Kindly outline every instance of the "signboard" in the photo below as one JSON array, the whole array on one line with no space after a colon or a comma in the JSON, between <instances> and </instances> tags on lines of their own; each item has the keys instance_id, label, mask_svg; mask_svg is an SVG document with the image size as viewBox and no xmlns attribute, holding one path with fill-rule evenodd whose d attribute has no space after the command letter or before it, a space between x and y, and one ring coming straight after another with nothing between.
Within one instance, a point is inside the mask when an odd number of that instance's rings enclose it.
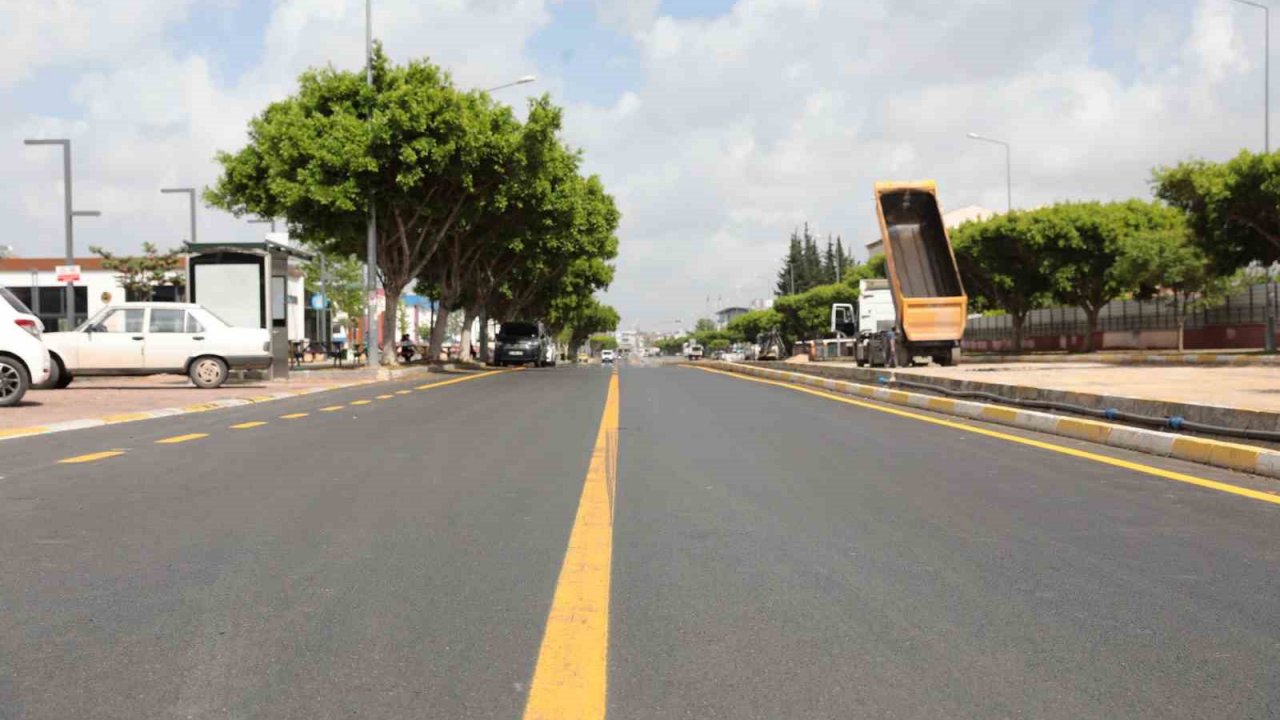
<instances>
[{"instance_id":1,"label":"signboard","mask_svg":"<svg viewBox=\"0 0 1280 720\"><path fill-rule=\"evenodd\" d=\"M70 282L78 282L81 278L81 267L78 265L65 265L61 266L55 266L55 270L57 281L61 283Z\"/></svg>"},{"instance_id":2,"label":"signboard","mask_svg":"<svg viewBox=\"0 0 1280 720\"><path fill-rule=\"evenodd\" d=\"M316 293L311 296L311 306L313 310L323 310L326 306L325 298L322 294Z\"/></svg>"}]
</instances>

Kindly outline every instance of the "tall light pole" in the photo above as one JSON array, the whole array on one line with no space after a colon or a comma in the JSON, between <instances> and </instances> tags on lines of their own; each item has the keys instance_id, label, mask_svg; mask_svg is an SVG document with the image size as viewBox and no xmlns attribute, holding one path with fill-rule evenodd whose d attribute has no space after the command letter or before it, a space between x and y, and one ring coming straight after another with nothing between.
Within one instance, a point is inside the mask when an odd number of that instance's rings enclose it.
<instances>
[{"instance_id":1,"label":"tall light pole","mask_svg":"<svg viewBox=\"0 0 1280 720\"><path fill-rule=\"evenodd\" d=\"M24 144L29 146L44 145L60 145L63 151L64 197L65 251L67 265L75 265L74 250L73 218L78 217L97 217L102 213L95 211L73 211L72 199L71 141L67 139L25 139ZM74 281L69 281L65 287L64 307L68 330L75 327L75 310Z\"/></svg>"},{"instance_id":2,"label":"tall light pole","mask_svg":"<svg viewBox=\"0 0 1280 720\"><path fill-rule=\"evenodd\" d=\"M482 305L479 317L480 328L479 337L479 362L488 364L489 359L489 319L486 308ZM495 91L519 85L531 83L536 81L536 75L525 75L514 81L486 89L485 93L491 93Z\"/></svg>"},{"instance_id":3,"label":"tall light pole","mask_svg":"<svg viewBox=\"0 0 1280 720\"><path fill-rule=\"evenodd\" d=\"M276 232L276 223L275 218L255 218L247 221L251 224L269 224L271 232Z\"/></svg>"},{"instance_id":4,"label":"tall light pole","mask_svg":"<svg viewBox=\"0 0 1280 720\"><path fill-rule=\"evenodd\" d=\"M1005 150L1006 160L1007 212L1011 212L1012 208L1011 153L1011 147L1008 142L986 137L977 133L969 132L966 137L974 140L991 143L1003 146Z\"/></svg>"},{"instance_id":5,"label":"tall light pole","mask_svg":"<svg viewBox=\"0 0 1280 720\"><path fill-rule=\"evenodd\" d=\"M485 91L490 93L499 90L518 85L531 83L536 81L536 76L532 75L525 75L514 81L499 85L485 90Z\"/></svg>"},{"instance_id":6,"label":"tall light pole","mask_svg":"<svg viewBox=\"0 0 1280 720\"><path fill-rule=\"evenodd\" d=\"M187 194L189 198L189 209L190 231L189 243L193 245L197 243L196 200L196 192L195 188L188 187L184 188L163 188L159 191L163 194ZM190 294L189 283L184 282L184 300L190 302Z\"/></svg>"},{"instance_id":7,"label":"tall light pole","mask_svg":"<svg viewBox=\"0 0 1280 720\"><path fill-rule=\"evenodd\" d=\"M368 365L371 369L379 365L379 349L377 345L377 330L375 326L377 315L375 304L377 287L377 246L375 205L372 196L369 202L369 216L367 226L366 260L367 264L367 285L368 299L366 305L366 349ZM372 0L366 0L366 82L373 89L372 56ZM372 133L372 108L368 120Z\"/></svg>"},{"instance_id":8,"label":"tall light pole","mask_svg":"<svg viewBox=\"0 0 1280 720\"><path fill-rule=\"evenodd\" d=\"M1263 10L1264 14L1264 44L1265 52L1264 75L1264 145L1266 154L1270 154L1269 129L1270 125L1269 118L1269 76L1270 62L1269 39L1269 6L1250 0L1232 0L1235 2Z\"/></svg>"}]
</instances>

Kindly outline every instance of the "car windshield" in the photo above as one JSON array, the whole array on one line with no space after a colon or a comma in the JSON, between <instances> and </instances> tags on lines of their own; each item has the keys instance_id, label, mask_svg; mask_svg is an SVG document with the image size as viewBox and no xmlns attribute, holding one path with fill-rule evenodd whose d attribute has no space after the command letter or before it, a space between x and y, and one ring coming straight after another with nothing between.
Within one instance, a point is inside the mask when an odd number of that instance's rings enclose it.
<instances>
[{"instance_id":1,"label":"car windshield","mask_svg":"<svg viewBox=\"0 0 1280 720\"><path fill-rule=\"evenodd\" d=\"M0 285L0 298L3 298L12 309L21 314L32 314L30 309L19 299L11 292L6 288Z\"/></svg>"},{"instance_id":2,"label":"car windshield","mask_svg":"<svg viewBox=\"0 0 1280 720\"><path fill-rule=\"evenodd\" d=\"M498 339L503 340L536 338L538 335L538 328L534 323L516 322L503 323L498 334Z\"/></svg>"}]
</instances>

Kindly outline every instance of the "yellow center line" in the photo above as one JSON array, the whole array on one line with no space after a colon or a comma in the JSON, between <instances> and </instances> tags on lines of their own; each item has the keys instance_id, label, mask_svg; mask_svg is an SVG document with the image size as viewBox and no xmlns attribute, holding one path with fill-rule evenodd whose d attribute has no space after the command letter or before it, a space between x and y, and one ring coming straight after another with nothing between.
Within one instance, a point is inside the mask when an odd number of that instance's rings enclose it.
<instances>
[{"instance_id":1,"label":"yellow center line","mask_svg":"<svg viewBox=\"0 0 1280 720\"><path fill-rule=\"evenodd\" d=\"M416 386L415 390L427 390L479 379L495 375L522 370L524 368L518 368L510 370L495 370L448 380Z\"/></svg>"},{"instance_id":2,"label":"yellow center line","mask_svg":"<svg viewBox=\"0 0 1280 720\"><path fill-rule=\"evenodd\" d=\"M320 412L333 412L342 409L345 405L334 405L325 407L319 409Z\"/></svg>"},{"instance_id":3,"label":"yellow center line","mask_svg":"<svg viewBox=\"0 0 1280 720\"><path fill-rule=\"evenodd\" d=\"M176 444L205 438L209 436L207 433L191 433L189 434L179 435L155 441L156 444Z\"/></svg>"},{"instance_id":4,"label":"yellow center line","mask_svg":"<svg viewBox=\"0 0 1280 720\"><path fill-rule=\"evenodd\" d=\"M251 421L247 422L241 423L230 426L230 429L235 429L240 430L245 429L249 429L262 426L269 424L265 421Z\"/></svg>"},{"instance_id":5,"label":"yellow center line","mask_svg":"<svg viewBox=\"0 0 1280 720\"><path fill-rule=\"evenodd\" d=\"M111 450L87 454L63 459L57 462L61 464L73 464L90 462L118 456L125 454L125 450Z\"/></svg>"},{"instance_id":6,"label":"yellow center line","mask_svg":"<svg viewBox=\"0 0 1280 720\"><path fill-rule=\"evenodd\" d=\"M613 482L616 475L616 445L619 410L618 375L612 374L605 406L584 484L576 517L558 579L523 718L527 720L602 720L606 714L608 626L613 518Z\"/></svg>"},{"instance_id":7,"label":"yellow center line","mask_svg":"<svg viewBox=\"0 0 1280 720\"><path fill-rule=\"evenodd\" d=\"M1051 443L988 429L960 422L944 420L912 412L870 403L783 382L747 376L706 367L697 367L698 370L727 376L735 379L772 385L867 409L986 436L1126 469L1157 477L1215 490L1269 503L1280 505L1280 497L1265 492L1187 474Z\"/></svg>"},{"instance_id":8,"label":"yellow center line","mask_svg":"<svg viewBox=\"0 0 1280 720\"><path fill-rule=\"evenodd\" d=\"M350 404L354 406L366 405L372 402L369 400L358 400L356 401L352 401Z\"/></svg>"},{"instance_id":9,"label":"yellow center line","mask_svg":"<svg viewBox=\"0 0 1280 720\"><path fill-rule=\"evenodd\" d=\"M411 394L412 390L399 390L394 393L397 395L404 395Z\"/></svg>"},{"instance_id":10,"label":"yellow center line","mask_svg":"<svg viewBox=\"0 0 1280 720\"><path fill-rule=\"evenodd\" d=\"M310 413L300 412L298 413L293 413L280 416L280 419L297 419L307 417Z\"/></svg>"},{"instance_id":11,"label":"yellow center line","mask_svg":"<svg viewBox=\"0 0 1280 720\"><path fill-rule=\"evenodd\" d=\"M382 394L384 395L380 395L376 396L376 399L381 400L392 399L394 396L391 394Z\"/></svg>"}]
</instances>

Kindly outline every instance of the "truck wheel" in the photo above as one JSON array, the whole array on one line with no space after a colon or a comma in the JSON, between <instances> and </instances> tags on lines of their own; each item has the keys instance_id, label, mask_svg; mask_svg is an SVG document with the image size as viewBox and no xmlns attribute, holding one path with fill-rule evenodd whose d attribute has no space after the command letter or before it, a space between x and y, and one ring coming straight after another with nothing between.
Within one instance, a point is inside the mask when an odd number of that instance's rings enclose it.
<instances>
[{"instance_id":1,"label":"truck wheel","mask_svg":"<svg viewBox=\"0 0 1280 720\"><path fill-rule=\"evenodd\" d=\"M210 356L202 356L193 361L188 372L189 377L196 386L203 389L213 389L222 385L228 377L228 368L226 363L219 358Z\"/></svg>"},{"instance_id":2,"label":"truck wheel","mask_svg":"<svg viewBox=\"0 0 1280 720\"><path fill-rule=\"evenodd\" d=\"M913 357L909 349L902 343L896 343L895 348L894 366L899 367L911 367L913 364Z\"/></svg>"},{"instance_id":3,"label":"truck wheel","mask_svg":"<svg viewBox=\"0 0 1280 720\"><path fill-rule=\"evenodd\" d=\"M25 367L15 359L7 357L0 357L0 407L12 406L20 402L30 386L30 379Z\"/></svg>"}]
</instances>

